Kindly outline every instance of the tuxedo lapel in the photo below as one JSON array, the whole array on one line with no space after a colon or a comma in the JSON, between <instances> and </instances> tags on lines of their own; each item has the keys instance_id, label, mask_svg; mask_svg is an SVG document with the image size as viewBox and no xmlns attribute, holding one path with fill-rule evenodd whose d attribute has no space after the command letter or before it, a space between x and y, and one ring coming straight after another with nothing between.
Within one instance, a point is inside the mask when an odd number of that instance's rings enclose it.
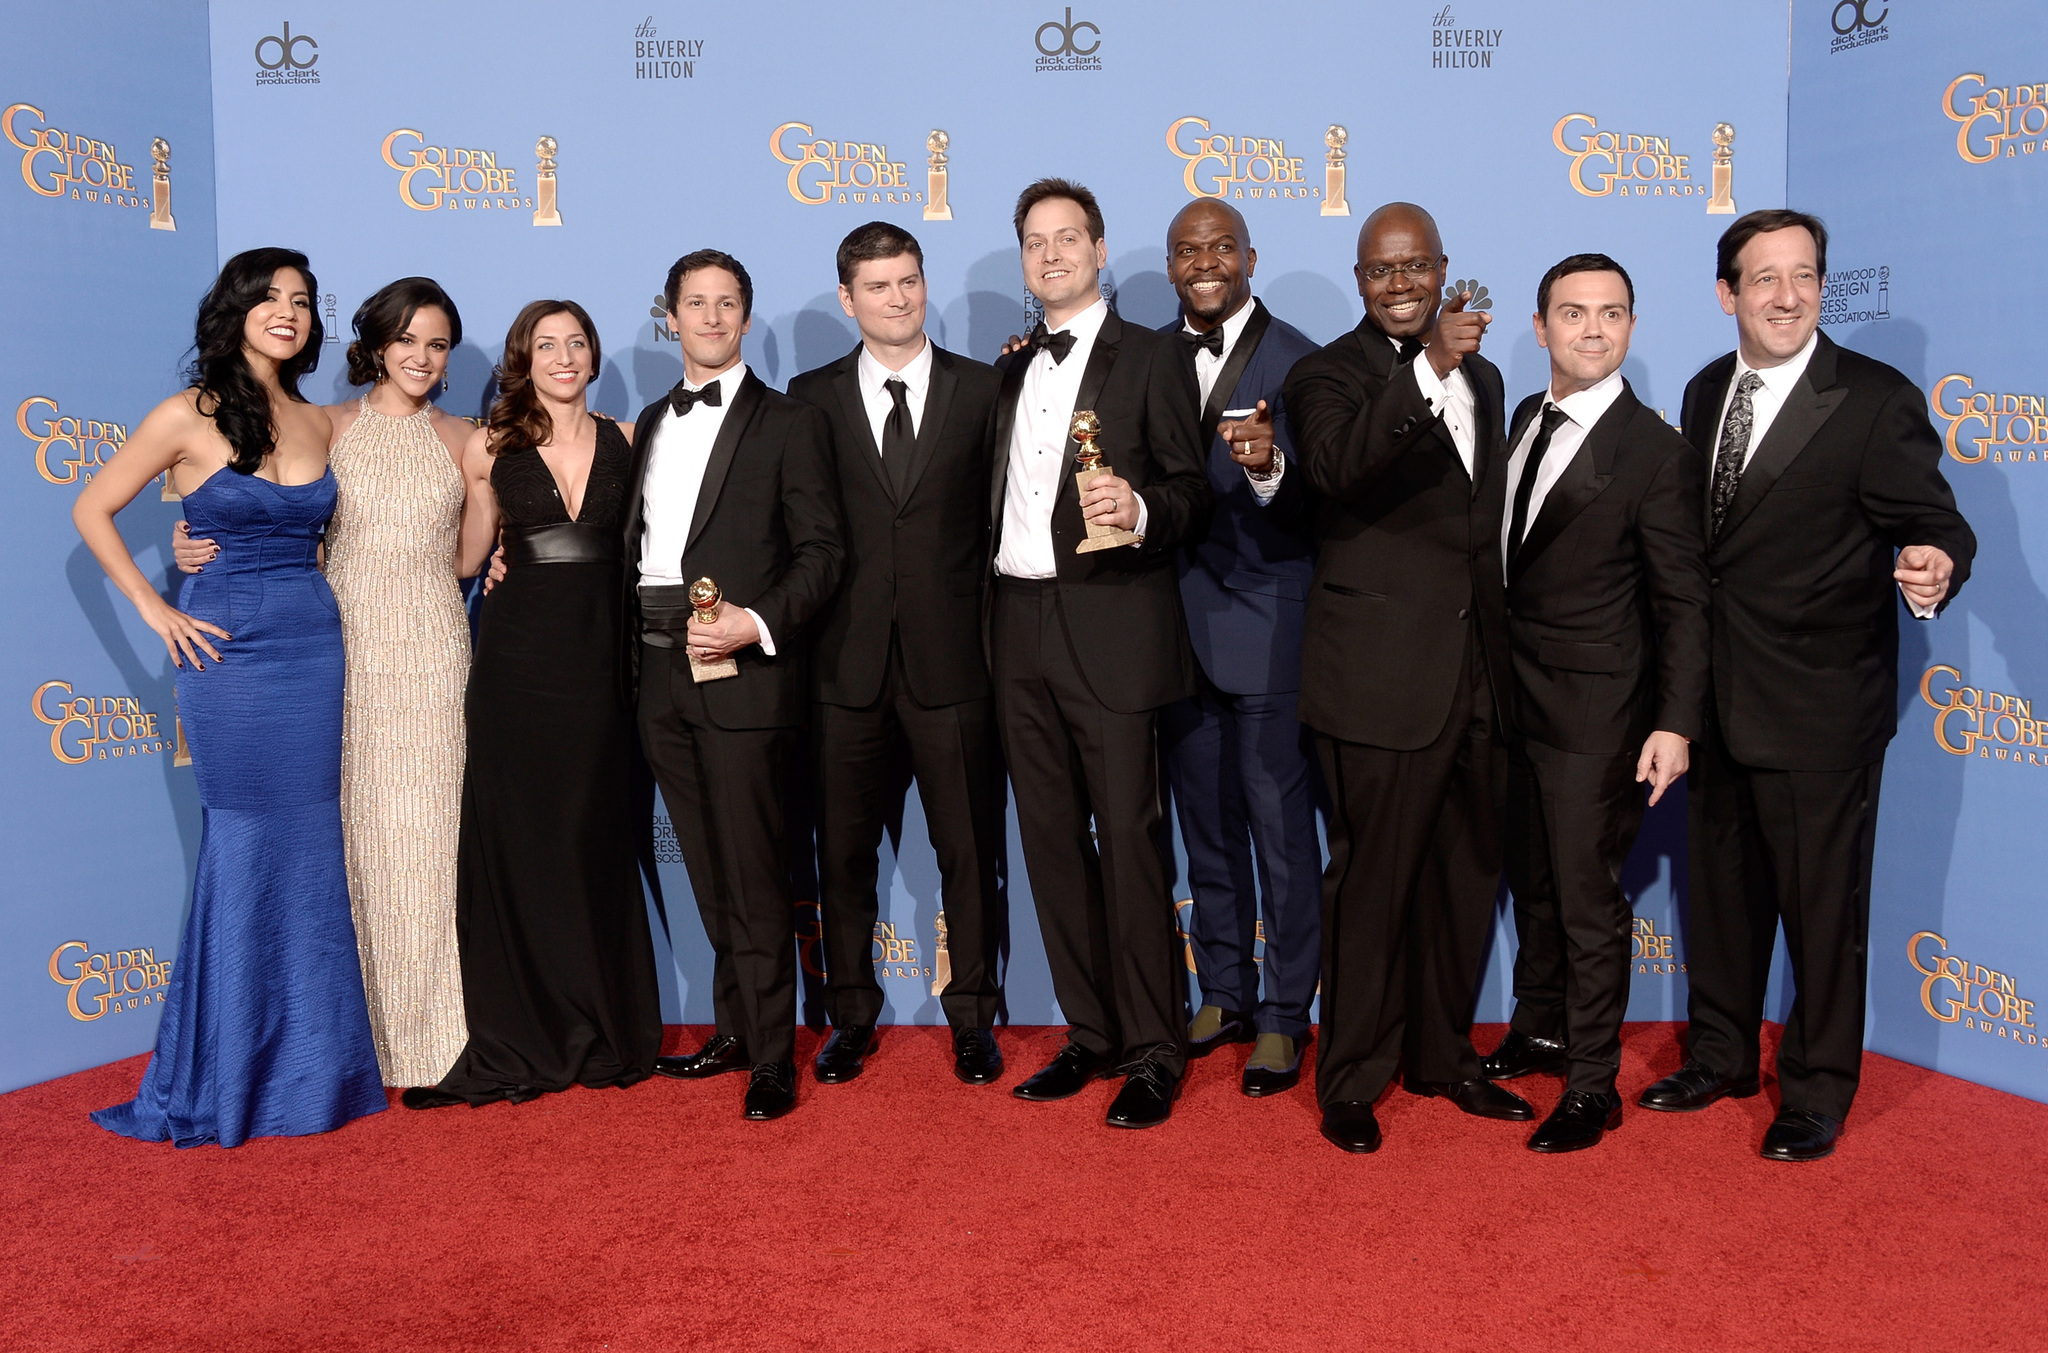
<instances>
[{"instance_id":1,"label":"tuxedo lapel","mask_svg":"<svg viewBox=\"0 0 2048 1353\"><path fill-rule=\"evenodd\" d=\"M841 361L833 377L833 385L840 398L845 419L854 429L855 444L862 454L858 456L874 475L884 491L893 501L895 497L888 471L874 437L859 379L857 348L852 356Z\"/></svg>"},{"instance_id":2,"label":"tuxedo lapel","mask_svg":"<svg viewBox=\"0 0 2048 1353\"><path fill-rule=\"evenodd\" d=\"M1707 367L1700 394L1682 431L1684 436L1704 458L1708 477L1708 491L1703 494L1702 518L1710 545L1712 541L1712 499L1711 484L1718 447L1717 442L1722 409L1736 364L1736 354L1731 352Z\"/></svg>"},{"instance_id":3,"label":"tuxedo lapel","mask_svg":"<svg viewBox=\"0 0 2048 1353\"><path fill-rule=\"evenodd\" d=\"M958 383L957 374L953 371L950 356L934 345L925 399L910 467L903 478L899 506L908 502L931 459L945 428L945 423Z\"/></svg>"},{"instance_id":4,"label":"tuxedo lapel","mask_svg":"<svg viewBox=\"0 0 2048 1353\"><path fill-rule=\"evenodd\" d=\"M693 546L709 520L740 443L752 418L762 403L765 386L749 368L725 414L707 462L685 546L685 552Z\"/></svg>"},{"instance_id":5,"label":"tuxedo lapel","mask_svg":"<svg viewBox=\"0 0 2048 1353\"><path fill-rule=\"evenodd\" d=\"M1733 533L1847 397L1847 388L1835 387L1835 346L1823 335L1806 369L1786 399L1744 470L1717 541Z\"/></svg>"},{"instance_id":6,"label":"tuxedo lapel","mask_svg":"<svg viewBox=\"0 0 2048 1353\"><path fill-rule=\"evenodd\" d=\"M1029 348L1013 353L1003 371L996 412L993 451L994 463L991 478L991 519L996 533L1000 533L1010 447L1016 419L1017 407L1029 365L1036 355Z\"/></svg>"},{"instance_id":7,"label":"tuxedo lapel","mask_svg":"<svg viewBox=\"0 0 2048 1353\"><path fill-rule=\"evenodd\" d=\"M1608 487L1614 476L1614 465L1623 433L1640 406L1624 382L1624 390L1588 433L1559 479L1546 494L1541 507L1509 565L1510 581L1519 576L1531 561L1558 538L1568 524Z\"/></svg>"},{"instance_id":8,"label":"tuxedo lapel","mask_svg":"<svg viewBox=\"0 0 2048 1353\"><path fill-rule=\"evenodd\" d=\"M1124 323L1113 310L1105 318L1092 347L1073 408L1069 413L1095 409L1117 357ZM1056 505L1072 493L1078 506L1079 489L1072 474L1062 475ZM1106 447L1103 452L1107 464L1114 468L1115 447ZM1078 453L1079 445L1070 432L1066 444L1070 452Z\"/></svg>"},{"instance_id":9,"label":"tuxedo lapel","mask_svg":"<svg viewBox=\"0 0 2048 1353\"><path fill-rule=\"evenodd\" d=\"M1213 442L1224 411L1231 406L1230 401L1250 364L1271 321L1271 314L1255 297L1252 302L1253 310L1218 374L1202 412L1203 446L1210 446ZM1192 350L1183 342L1182 347L1189 352L1192 365Z\"/></svg>"}]
</instances>

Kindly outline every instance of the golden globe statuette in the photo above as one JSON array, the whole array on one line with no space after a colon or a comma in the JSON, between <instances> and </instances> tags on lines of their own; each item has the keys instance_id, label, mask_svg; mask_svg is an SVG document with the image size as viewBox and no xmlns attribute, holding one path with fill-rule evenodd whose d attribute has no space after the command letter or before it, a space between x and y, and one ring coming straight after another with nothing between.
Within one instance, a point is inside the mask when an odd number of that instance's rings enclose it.
<instances>
[{"instance_id":1,"label":"golden globe statuette","mask_svg":"<svg viewBox=\"0 0 2048 1353\"><path fill-rule=\"evenodd\" d=\"M554 227L562 224L557 205L556 154L559 146L554 137L544 135L537 140L536 151L538 160L537 173L536 207L532 224L537 227Z\"/></svg>"},{"instance_id":2,"label":"golden globe statuette","mask_svg":"<svg viewBox=\"0 0 2048 1353\"><path fill-rule=\"evenodd\" d=\"M707 576L689 584L688 598L693 608L692 623L708 625L715 624L722 595L718 585ZM698 683L738 676L737 662L731 657L707 662L690 655L689 659L693 680Z\"/></svg>"},{"instance_id":3,"label":"golden globe statuette","mask_svg":"<svg viewBox=\"0 0 2048 1353\"><path fill-rule=\"evenodd\" d=\"M1070 434L1079 444L1076 459L1077 472L1075 478L1079 492L1085 494L1091 482L1100 475L1113 473L1112 468L1101 463L1101 451L1094 443L1101 430L1099 417L1094 410L1076 410L1070 425ZM1143 535L1089 520L1086 524L1087 537L1076 546L1076 553L1088 553L1142 542Z\"/></svg>"},{"instance_id":4,"label":"golden globe statuette","mask_svg":"<svg viewBox=\"0 0 2048 1353\"><path fill-rule=\"evenodd\" d=\"M151 142L151 153L154 160L152 207L149 223L150 229L176 232L176 226L172 211L171 186L169 164L171 148L167 139L159 137Z\"/></svg>"},{"instance_id":5,"label":"golden globe statuette","mask_svg":"<svg viewBox=\"0 0 2048 1353\"><path fill-rule=\"evenodd\" d=\"M1350 215L1346 192L1345 146L1348 140L1348 129L1333 123L1327 130L1324 140L1326 147L1326 187L1319 214L1326 217L1346 216Z\"/></svg>"},{"instance_id":6,"label":"golden globe statuette","mask_svg":"<svg viewBox=\"0 0 2048 1353\"><path fill-rule=\"evenodd\" d=\"M1712 192L1706 210L1709 215L1734 215L1737 209L1732 193L1732 152L1730 148L1736 132L1731 124L1723 122L1716 125L1712 133L1714 146L1712 173Z\"/></svg>"},{"instance_id":7,"label":"golden globe statuette","mask_svg":"<svg viewBox=\"0 0 2048 1353\"><path fill-rule=\"evenodd\" d=\"M943 909L937 913L935 922L936 936L934 975L931 987L931 996L941 996L950 983L951 973L948 943L948 928Z\"/></svg>"},{"instance_id":8,"label":"golden globe statuette","mask_svg":"<svg viewBox=\"0 0 2048 1353\"><path fill-rule=\"evenodd\" d=\"M948 193L949 174L947 169L950 140L948 133L941 129L933 129L927 138L928 162L928 185L922 219L933 221L949 221L953 219Z\"/></svg>"}]
</instances>

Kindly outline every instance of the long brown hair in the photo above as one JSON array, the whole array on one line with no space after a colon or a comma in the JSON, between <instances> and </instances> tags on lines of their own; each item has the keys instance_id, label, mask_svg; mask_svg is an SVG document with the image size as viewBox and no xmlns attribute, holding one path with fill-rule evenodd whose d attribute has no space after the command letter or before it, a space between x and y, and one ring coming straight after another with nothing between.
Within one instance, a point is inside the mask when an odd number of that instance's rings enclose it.
<instances>
[{"instance_id":1,"label":"long brown hair","mask_svg":"<svg viewBox=\"0 0 2048 1353\"><path fill-rule=\"evenodd\" d=\"M536 395L531 375L533 335L540 322L553 315L567 312L577 321L589 343L592 363L591 380L594 384L601 369L601 348L597 331L586 310L571 299L547 299L530 302L518 314L507 333L502 361L495 371L498 393L487 417L489 453L499 455L508 449L543 446L553 435L553 422Z\"/></svg>"}]
</instances>

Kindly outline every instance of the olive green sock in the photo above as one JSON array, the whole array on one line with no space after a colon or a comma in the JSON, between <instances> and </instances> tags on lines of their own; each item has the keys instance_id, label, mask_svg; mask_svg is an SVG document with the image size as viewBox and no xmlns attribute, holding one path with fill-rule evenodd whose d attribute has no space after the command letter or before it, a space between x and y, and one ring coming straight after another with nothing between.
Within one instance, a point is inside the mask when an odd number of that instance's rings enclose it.
<instances>
[{"instance_id":1,"label":"olive green sock","mask_svg":"<svg viewBox=\"0 0 2048 1353\"><path fill-rule=\"evenodd\" d=\"M1224 1013L1220 1007L1204 1004L1199 1009L1193 1021L1189 1027L1188 1036L1190 1042L1201 1043L1213 1039L1220 1033Z\"/></svg>"},{"instance_id":2,"label":"olive green sock","mask_svg":"<svg viewBox=\"0 0 2048 1353\"><path fill-rule=\"evenodd\" d=\"M1286 1036L1275 1033L1259 1033L1254 1050L1246 1064L1247 1069L1254 1068L1276 1072L1287 1072L1297 1065L1299 1055L1295 1040Z\"/></svg>"}]
</instances>

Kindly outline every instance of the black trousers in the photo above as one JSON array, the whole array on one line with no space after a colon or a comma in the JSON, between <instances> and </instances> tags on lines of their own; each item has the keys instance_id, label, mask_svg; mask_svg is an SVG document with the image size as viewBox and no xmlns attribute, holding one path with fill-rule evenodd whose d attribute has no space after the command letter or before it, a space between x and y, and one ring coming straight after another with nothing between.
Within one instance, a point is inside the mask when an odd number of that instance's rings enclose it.
<instances>
[{"instance_id":1,"label":"black trousers","mask_svg":"<svg viewBox=\"0 0 2048 1353\"><path fill-rule=\"evenodd\" d=\"M1054 581L996 579L990 639L998 725L1012 783L1025 860L1054 988L1073 1043L1124 1064L1152 1054L1176 1074L1184 1070L1187 985L1175 924L1163 827L1157 712L1119 713L1098 701L1074 660Z\"/></svg>"},{"instance_id":2,"label":"black trousers","mask_svg":"<svg viewBox=\"0 0 2048 1353\"><path fill-rule=\"evenodd\" d=\"M1000 787L1001 770L990 698L928 708L914 701L904 674L900 648L893 636L882 686L876 702L860 708L819 703L813 706L817 841L828 1011L835 1026L874 1024L884 1005L871 954L878 915L879 848L887 821L901 807L897 771L906 759L914 776L941 878L943 918L951 977L940 998L949 1023L956 1028L991 1028L999 1006L997 945L1003 931L997 869L1006 846Z\"/></svg>"},{"instance_id":3,"label":"black trousers","mask_svg":"<svg viewBox=\"0 0 2048 1353\"><path fill-rule=\"evenodd\" d=\"M1748 1077L1760 1071L1759 1033L1776 930L1782 921L1796 991L1777 1057L1782 1106L1846 1119L1859 1081L1865 1019L1869 901L1882 761L1843 771L1808 772L1765 769L1739 764L1728 752L1716 726L1694 744L1689 796L1691 898L1685 930L1689 985L1689 1055L1724 1077Z\"/></svg>"},{"instance_id":4,"label":"black trousers","mask_svg":"<svg viewBox=\"0 0 2048 1353\"><path fill-rule=\"evenodd\" d=\"M1511 749L1505 826L1507 875L1513 894L1518 946L1514 972L1515 1008L1511 1027L1523 1034L1566 1042L1568 1049L1567 1089L1614 1095L1620 1062L1620 1034L1629 996L1632 908L1618 881L1645 814L1644 789L1634 779L1638 753L1580 754L1526 740Z\"/></svg>"},{"instance_id":5,"label":"black trousers","mask_svg":"<svg viewBox=\"0 0 2048 1353\"><path fill-rule=\"evenodd\" d=\"M1455 699L1444 727L1432 745L1405 753L1317 735L1325 785L1333 801L1323 893L1323 950L1317 1094L1322 1103L1375 1100L1400 1066L1419 1080L1453 1082L1477 1078L1481 1067L1468 1035L1502 866L1500 823L1505 793L1506 757L1499 739L1495 704L1475 632L1470 632Z\"/></svg>"},{"instance_id":6,"label":"black trousers","mask_svg":"<svg viewBox=\"0 0 2048 1353\"><path fill-rule=\"evenodd\" d=\"M638 715L643 748L669 811L709 942L714 950L713 997L718 1033L739 1037L754 1064L793 1060L797 975L786 841L785 800L798 731L793 728L731 730L718 727L708 715L702 688L691 677L686 650L643 645Z\"/></svg>"}]
</instances>

